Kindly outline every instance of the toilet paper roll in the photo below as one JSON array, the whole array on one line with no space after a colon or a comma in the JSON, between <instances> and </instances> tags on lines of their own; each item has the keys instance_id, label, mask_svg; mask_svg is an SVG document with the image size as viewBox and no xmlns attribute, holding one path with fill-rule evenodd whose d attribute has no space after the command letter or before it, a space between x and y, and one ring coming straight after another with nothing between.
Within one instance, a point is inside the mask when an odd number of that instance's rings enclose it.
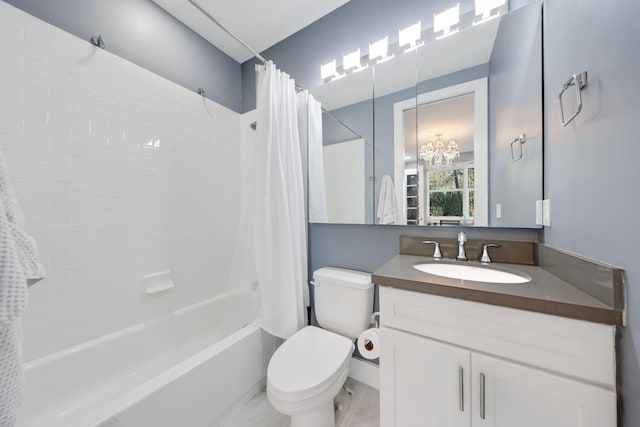
<instances>
[{"instance_id":1,"label":"toilet paper roll","mask_svg":"<svg viewBox=\"0 0 640 427\"><path fill-rule=\"evenodd\" d=\"M380 337L378 328L371 328L366 330L360 334L357 340L357 346L360 353L365 359L375 359L379 357L380 353Z\"/></svg>"}]
</instances>

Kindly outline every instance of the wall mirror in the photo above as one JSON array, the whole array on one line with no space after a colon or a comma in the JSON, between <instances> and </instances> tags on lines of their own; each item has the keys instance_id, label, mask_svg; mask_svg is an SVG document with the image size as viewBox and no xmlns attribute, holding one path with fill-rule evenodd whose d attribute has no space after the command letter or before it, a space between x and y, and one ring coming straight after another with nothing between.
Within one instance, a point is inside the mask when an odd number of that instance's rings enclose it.
<instances>
[{"instance_id":1,"label":"wall mirror","mask_svg":"<svg viewBox=\"0 0 640 427\"><path fill-rule=\"evenodd\" d=\"M323 114L323 138L326 155L324 168L331 176L333 167L339 171L327 181L328 206L334 205L335 216L329 212L328 222L339 223L439 226L450 225L535 228L535 200L542 199L542 78L541 5L535 2L479 24L471 26L315 88L312 92L328 111L340 119L351 131Z\"/></svg>"}]
</instances>

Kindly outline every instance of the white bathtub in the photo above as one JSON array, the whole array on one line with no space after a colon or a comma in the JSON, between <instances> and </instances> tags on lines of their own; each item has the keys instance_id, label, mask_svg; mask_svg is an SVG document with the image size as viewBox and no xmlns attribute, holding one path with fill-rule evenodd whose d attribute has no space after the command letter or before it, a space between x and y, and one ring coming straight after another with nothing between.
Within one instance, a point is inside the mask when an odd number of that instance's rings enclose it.
<instances>
[{"instance_id":1,"label":"white bathtub","mask_svg":"<svg viewBox=\"0 0 640 427\"><path fill-rule=\"evenodd\" d=\"M146 322L29 363L25 371L25 398L19 427L207 427L215 424L221 415L246 395L264 383L268 361L275 348L275 339L252 325L258 299L255 293L226 293L225 294Z\"/></svg>"}]
</instances>

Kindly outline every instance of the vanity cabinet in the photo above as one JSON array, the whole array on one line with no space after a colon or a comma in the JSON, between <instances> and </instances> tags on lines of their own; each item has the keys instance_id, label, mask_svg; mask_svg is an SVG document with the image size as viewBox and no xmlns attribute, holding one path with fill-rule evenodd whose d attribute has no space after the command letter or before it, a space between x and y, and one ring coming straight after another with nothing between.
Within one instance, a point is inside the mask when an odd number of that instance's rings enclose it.
<instances>
[{"instance_id":1,"label":"vanity cabinet","mask_svg":"<svg viewBox=\"0 0 640 427\"><path fill-rule=\"evenodd\" d=\"M616 427L616 415L614 326L606 325L444 297L382 287L380 291L381 323L381 427L413 427L487 426L504 427Z\"/></svg>"}]
</instances>

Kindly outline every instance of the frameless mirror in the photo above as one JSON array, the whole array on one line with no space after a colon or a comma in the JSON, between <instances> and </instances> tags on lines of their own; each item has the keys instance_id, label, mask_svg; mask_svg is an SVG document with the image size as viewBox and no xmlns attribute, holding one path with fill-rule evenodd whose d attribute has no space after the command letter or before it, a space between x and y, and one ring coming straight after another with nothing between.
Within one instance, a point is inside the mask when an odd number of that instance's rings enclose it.
<instances>
[{"instance_id":1,"label":"frameless mirror","mask_svg":"<svg viewBox=\"0 0 640 427\"><path fill-rule=\"evenodd\" d=\"M336 215L329 215L328 222L337 223L489 226L496 227L535 227L535 201L542 198L542 121L541 4L535 2L498 17L484 21L407 51L312 90L315 97L345 125L323 114L324 143L327 154L324 171L339 170L333 178L327 177L327 200L333 188Z\"/></svg>"}]
</instances>

